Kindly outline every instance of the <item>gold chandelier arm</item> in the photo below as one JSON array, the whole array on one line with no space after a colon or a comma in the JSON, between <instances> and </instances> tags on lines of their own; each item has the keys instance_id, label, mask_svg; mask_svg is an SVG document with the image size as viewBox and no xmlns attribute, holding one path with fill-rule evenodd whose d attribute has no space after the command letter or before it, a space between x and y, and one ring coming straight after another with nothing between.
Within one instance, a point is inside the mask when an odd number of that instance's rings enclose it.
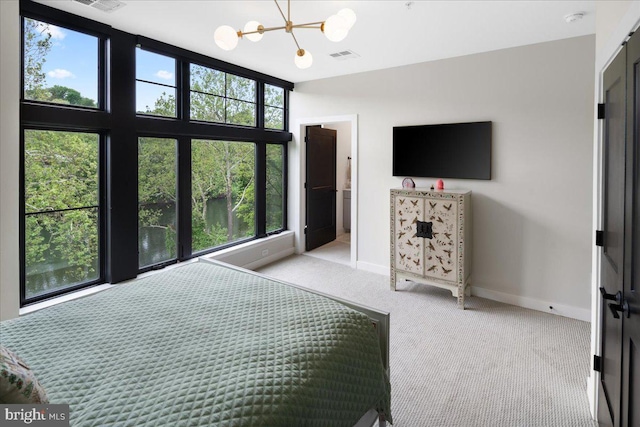
<instances>
[{"instance_id":1,"label":"gold chandelier arm","mask_svg":"<svg viewBox=\"0 0 640 427\"><path fill-rule=\"evenodd\" d=\"M292 28L300 28L309 26L314 25L320 25L324 24L324 21L318 21L320 22L315 22L300 24L293 25Z\"/></svg>"},{"instance_id":2,"label":"gold chandelier arm","mask_svg":"<svg viewBox=\"0 0 640 427\"><path fill-rule=\"evenodd\" d=\"M295 25L291 28L313 29L321 29L321 25L314 26L307 24L302 24L298 25Z\"/></svg>"},{"instance_id":3,"label":"gold chandelier arm","mask_svg":"<svg viewBox=\"0 0 640 427\"><path fill-rule=\"evenodd\" d=\"M277 0L274 0L275 3L279 11L285 22L286 24L288 21L283 12Z\"/></svg>"},{"instance_id":4,"label":"gold chandelier arm","mask_svg":"<svg viewBox=\"0 0 640 427\"><path fill-rule=\"evenodd\" d=\"M292 30L290 33L292 36L296 45L298 50L300 50L301 49L295 36Z\"/></svg>"},{"instance_id":5,"label":"gold chandelier arm","mask_svg":"<svg viewBox=\"0 0 640 427\"><path fill-rule=\"evenodd\" d=\"M277 30L281 30L286 28L285 26L282 26L278 27L272 27L264 28L261 30L256 30L249 32L244 32L240 31L241 35L246 35L259 33L261 34L265 32L273 31Z\"/></svg>"},{"instance_id":6,"label":"gold chandelier arm","mask_svg":"<svg viewBox=\"0 0 640 427\"><path fill-rule=\"evenodd\" d=\"M280 26L276 27L268 27L261 30L256 30L248 32L240 31L239 32L241 36L259 33L261 34L267 32L285 29L288 28L285 26ZM317 29L321 29L322 22L316 22L318 23L301 24L292 26L292 28L296 28ZM316 24L318 26L312 26Z\"/></svg>"}]
</instances>

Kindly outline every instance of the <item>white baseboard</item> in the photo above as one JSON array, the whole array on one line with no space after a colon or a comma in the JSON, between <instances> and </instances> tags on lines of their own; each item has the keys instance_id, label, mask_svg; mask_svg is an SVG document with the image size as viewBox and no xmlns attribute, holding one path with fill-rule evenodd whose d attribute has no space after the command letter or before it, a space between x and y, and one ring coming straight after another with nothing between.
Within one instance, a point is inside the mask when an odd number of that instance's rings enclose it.
<instances>
[{"instance_id":1,"label":"white baseboard","mask_svg":"<svg viewBox=\"0 0 640 427\"><path fill-rule=\"evenodd\" d=\"M572 306L564 305L532 298L519 296L491 290L475 286L472 283L471 290L472 295L496 301L544 312L589 322L591 321L591 310L585 309Z\"/></svg>"},{"instance_id":2,"label":"white baseboard","mask_svg":"<svg viewBox=\"0 0 640 427\"><path fill-rule=\"evenodd\" d=\"M587 378L587 393L588 401L590 402L589 407L591 415L594 420L597 420L597 408L595 404L597 397L597 386L600 381L599 375L598 377L595 376L600 374L593 370L593 356L591 359L591 367L590 374Z\"/></svg>"},{"instance_id":3,"label":"white baseboard","mask_svg":"<svg viewBox=\"0 0 640 427\"><path fill-rule=\"evenodd\" d=\"M552 302L495 291L475 286L471 284L471 293L476 296L521 307L562 316L584 321L591 322L591 311L588 309L584 309L572 306L559 304ZM357 269L371 272L383 275L390 276L390 271L389 267L361 261L357 261Z\"/></svg>"},{"instance_id":4,"label":"white baseboard","mask_svg":"<svg viewBox=\"0 0 640 427\"><path fill-rule=\"evenodd\" d=\"M260 259L245 265L240 266L250 270L253 270L282 259L295 253L295 249L293 247L287 249Z\"/></svg>"},{"instance_id":5,"label":"white baseboard","mask_svg":"<svg viewBox=\"0 0 640 427\"><path fill-rule=\"evenodd\" d=\"M252 240L248 242L205 255L203 257L217 260L248 269L256 268L278 260L292 254L294 250L293 239L293 232L289 231L284 232L261 239Z\"/></svg>"},{"instance_id":6,"label":"white baseboard","mask_svg":"<svg viewBox=\"0 0 640 427\"><path fill-rule=\"evenodd\" d=\"M357 261L356 268L362 270L390 277L390 268L387 266L383 266L371 263L361 261Z\"/></svg>"},{"instance_id":7,"label":"white baseboard","mask_svg":"<svg viewBox=\"0 0 640 427\"><path fill-rule=\"evenodd\" d=\"M556 303L533 298L520 296L492 290L476 286L472 282L471 289L472 295L504 303L548 313L563 316L587 322L591 322L591 310ZM272 254L240 266L249 269L255 269L295 253L295 249L291 246L285 247L280 247L278 252ZM390 268L387 266L361 261L356 262L357 269L370 272L390 277ZM228 261L225 259L219 259L223 261Z\"/></svg>"}]
</instances>

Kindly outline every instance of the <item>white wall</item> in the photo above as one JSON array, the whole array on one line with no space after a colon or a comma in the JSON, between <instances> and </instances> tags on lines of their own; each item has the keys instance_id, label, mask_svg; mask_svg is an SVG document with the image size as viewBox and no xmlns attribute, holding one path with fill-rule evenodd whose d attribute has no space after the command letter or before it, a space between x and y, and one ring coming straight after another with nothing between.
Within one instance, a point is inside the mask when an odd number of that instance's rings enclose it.
<instances>
[{"instance_id":1,"label":"white wall","mask_svg":"<svg viewBox=\"0 0 640 427\"><path fill-rule=\"evenodd\" d=\"M603 51L607 43L612 37L622 18L629 10L633 2L629 0L619 1L608 0L604 1L596 1L596 54Z\"/></svg>"},{"instance_id":2,"label":"white wall","mask_svg":"<svg viewBox=\"0 0 640 427\"><path fill-rule=\"evenodd\" d=\"M347 157L351 156L351 122L339 122L337 123L328 123L323 125L324 128L336 130L337 134L336 151L336 187L338 191L336 194L336 229L337 235L345 234L343 216L343 191L346 187L347 175Z\"/></svg>"},{"instance_id":3,"label":"white wall","mask_svg":"<svg viewBox=\"0 0 640 427\"><path fill-rule=\"evenodd\" d=\"M18 223L19 141L19 102L20 62L19 58L20 38L19 0L1 0L0 5L0 163L0 320L17 317L19 308L19 286Z\"/></svg>"},{"instance_id":4,"label":"white wall","mask_svg":"<svg viewBox=\"0 0 640 427\"><path fill-rule=\"evenodd\" d=\"M592 223L592 173L594 35L402 67L297 84L291 96L291 124L303 117L357 114L359 118L359 185L358 228L368 232L358 236L358 264L376 266L377 271L389 270L389 188L400 186L401 178L391 177L392 126L489 120L493 121L493 177L491 181L445 180L446 188L464 188L473 190L474 233L472 278L475 292L480 295L543 310L552 305L555 312L588 320L590 311L590 276ZM417 186L429 186L435 179L416 179ZM293 126L294 137L298 140L297 129Z\"/></svg>"}]
</instances>

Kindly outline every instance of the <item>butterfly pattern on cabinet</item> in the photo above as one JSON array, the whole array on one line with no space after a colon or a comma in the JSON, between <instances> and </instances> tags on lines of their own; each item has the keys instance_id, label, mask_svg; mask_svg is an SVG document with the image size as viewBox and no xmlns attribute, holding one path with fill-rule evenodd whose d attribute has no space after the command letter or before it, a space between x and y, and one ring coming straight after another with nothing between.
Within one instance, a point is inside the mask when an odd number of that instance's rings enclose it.
<instances>
[{"instance_id":1,"label":"butterfly pattern on cabinet","mask_svg":"<svg viewBox=\"0 0 640 427\"><path fill-rule=\"evenodd\" d=\"M425 239L416 237L416 223L423 217L424 211L424 199L412 197L403 197L401 198L396 198L394 208L397 213L395 220L395 240L396 244L395 261L397 267L402 270L422 275L424 271L423 263Z\"/></svg>"},{"instance_id":2,"label":"butterfly pattern on cabinet","mask_svg":"<svg viewBox=\"0 0 640 427\"><path fill-rule=\"evenodd\" d=\"M395 235L395 263L397 268L403 271L449 281L456 281L456 266L458 261L456 257L455 242L457 235L456 223L458 206L456 202L449 199L410 197L395 198L395 204L393 208L397 214L394 221ZM419 221L432 222L432 239L417 237L416 232L416 225Z\"/></svg>"},{"instance_id":3,"label":"butterfly pattern on cabinet","mask_svg":"<svg viewBox=\"0 0 640 427\"><path fill-rule=\"evenodd\" d=\"M427 199L425 217L429 218L433 223L433 237L425 247L425 269L427 276L439 279L451 281L455 281L455 267L457 264L454 241L457 237L456 222L457 224L457 203L451 200L439 199L431 200Z\"/></svg>"}]
</instances>

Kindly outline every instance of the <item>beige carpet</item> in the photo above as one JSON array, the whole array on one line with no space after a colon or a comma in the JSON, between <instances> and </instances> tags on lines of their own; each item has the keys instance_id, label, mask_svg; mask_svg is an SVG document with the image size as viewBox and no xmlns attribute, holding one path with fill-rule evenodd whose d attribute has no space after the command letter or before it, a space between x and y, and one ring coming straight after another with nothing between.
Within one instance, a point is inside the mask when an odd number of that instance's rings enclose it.
<instances>
[{"instance_id":1,"label":"beige carpet","mask_svg":"<svg viewBox=\"0 0 640 427\"><path fill-rule=\"evenodd\" d=\"M349 266L350 264L350 244L337 239L331 242L313 250L305 253L304 255L322 259L336 263L338 263Z\"/></svg>"},{"instance_id":2,"label":"beige carpet","mask_svg":"<svg viewBox=\"0 0 640 427\"><path fill-rule=\"evenodd\" d=\"M448 291L424 285L399 283L397 292L390 291L388 277L352 269L347 266L312 257L295 255L257 270L264 274L387 311L391 313L391 338L390 361L392 393L392 411L395 427L486 426L522 427L527 426L597 426L590 418L585 384L589 373L589 323L508 305L476 297L467 298L465 311L456 309L456 301Z\"/></svg>"}]
</instances>

